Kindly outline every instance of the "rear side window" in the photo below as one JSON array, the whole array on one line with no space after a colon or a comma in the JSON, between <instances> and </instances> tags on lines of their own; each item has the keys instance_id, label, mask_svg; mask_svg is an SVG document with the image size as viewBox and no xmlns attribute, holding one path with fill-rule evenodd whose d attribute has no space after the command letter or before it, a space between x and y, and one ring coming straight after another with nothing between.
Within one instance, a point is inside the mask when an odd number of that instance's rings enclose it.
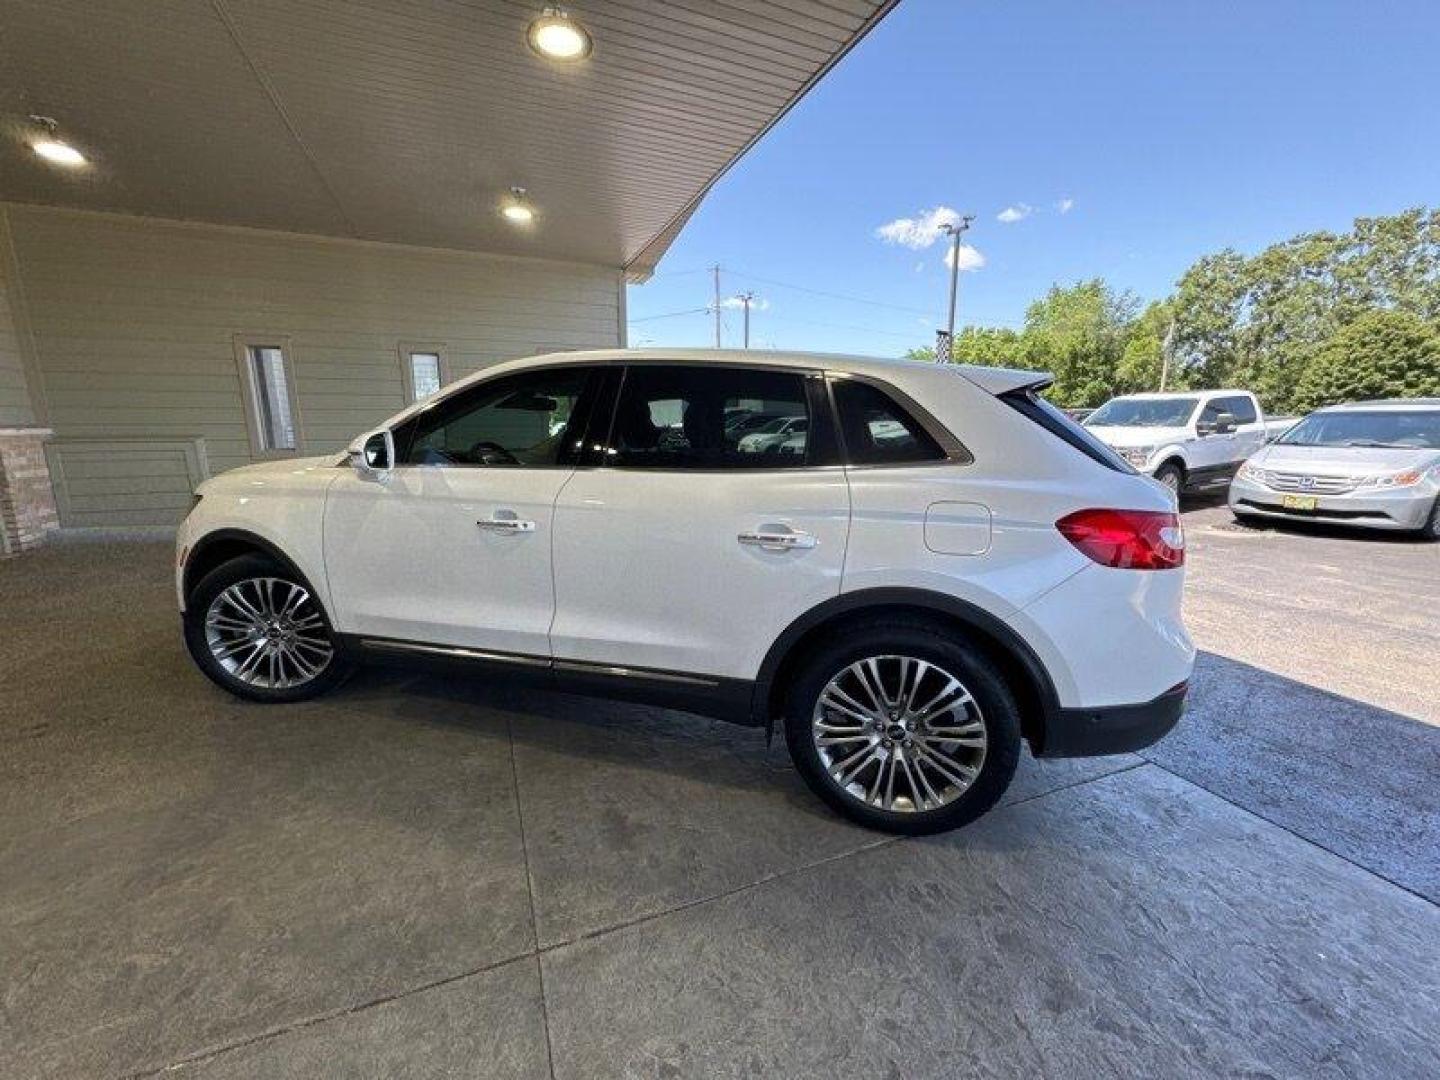
<instances>
[{"instance_id":1,"label":"rear side window","mask_svg":"<svg viewBox=\"0 0 1440 1080\"><path fill-rule=\"evenodd\" d=\"M805 465L810 455L810 408L803 374L742 367L729 368L695 365L637 365L627 368L612 424L607 464L618 467L680 469L746 469L791 468Z\"/></svg>"},{"instance_id":2,"label":"rear side window","mask_svg":"<svg viewBox=\"0 0 1440 1080\"><path fill-rule=\"evenodd\" d=\"M1001 401L1101 465L1118 472L1135 474L1136 470L1085 427L1076 422L1063 411L1028 388L1008 392L999 396Z\"/></svg>"},{"instance_id":3,"label":"rear side window","mask_svg":"<svg viewBox=\"0 0 1440 1080\"><path fill-rule=\"evenodd\" d=\"M922 463L946 459L946 453L919 421L882 390L870 384L853 379L837 379L832 386L848 463L859 465Z\"/></svg>"}]
</instances>

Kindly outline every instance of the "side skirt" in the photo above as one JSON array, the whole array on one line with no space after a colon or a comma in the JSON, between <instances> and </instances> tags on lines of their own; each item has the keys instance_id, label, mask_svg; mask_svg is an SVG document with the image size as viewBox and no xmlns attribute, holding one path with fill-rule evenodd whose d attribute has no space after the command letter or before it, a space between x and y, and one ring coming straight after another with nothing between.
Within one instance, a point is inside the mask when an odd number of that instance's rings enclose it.
<instances>
[{"instance_id":1,"label":"side skirt","mask_svg":"<svg viewBox=\"0 0 1440 1080\"><path fill-rule=\"evenodd\" d=\"M1192 469L1187 476L1187 490L1201 490L1230 483L1239 468L1240 462L1234 462L1213 466L1209 466Z\"/></svg>"},{"instance_id":2,"label":"side skirt","mask_svg":"<svg viewBox=\"0 0 1440 1080\"><path fill-rule=\"evenodd\" d=\"M510 682L593 697L628 701L675 709L745 726L758 726L751 709L754 681L515 653L511 653L341 633L339 640L346 654L359 662L408 667L424 667L505 679Z\"/></svg>"}]
</instances>

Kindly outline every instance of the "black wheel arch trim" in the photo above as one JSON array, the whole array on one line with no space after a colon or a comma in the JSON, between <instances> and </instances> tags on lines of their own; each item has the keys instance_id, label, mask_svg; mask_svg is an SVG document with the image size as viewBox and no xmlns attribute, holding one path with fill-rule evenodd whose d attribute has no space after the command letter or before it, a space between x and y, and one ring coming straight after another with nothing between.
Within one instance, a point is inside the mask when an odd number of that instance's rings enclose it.
<instances>
[{"instance_id":1,"label":"black wheel arch trim","mask_svg":"<svg viewBox=\"0 0 1440 1080\"><path fill-rule=\"evenodd\" d=\"M787 658L806 635L832 621L871 609L902 607L917 608L969 625L1004 649L1018 665L1033 687L1041 714L1034 718L1038 726L1038 743L1043 744L1045 734L1060 711L1058 695L1050 675L1030 645L1007 623L979 606L952 596L924 589L905 587L877 587L841 594L816 606L792 622L773 643L761 665L755 681L752 704L753 722L773 734L775 719L770 703L776 677Z\"/></svg>"},{"instance_id":2,"label":"black wheel arch trim","mask_svg":"<svg viewBox=\"0 0 1440 1080\"><path fill-rule=\"evenodd\" d=\"M193 573L193 566L202 561L199 557L211 548L223 544L243 544L273 559L288 572L294 574L306 587L324 611L327 621L334 625L332 617L320 593L309 578L289 556L273 542L253 532L236 528L221 528L205 534L190 548L185 558L183 585L184 598L188 609L190 595L203 576Z\"/></svg>"}]
</instances>

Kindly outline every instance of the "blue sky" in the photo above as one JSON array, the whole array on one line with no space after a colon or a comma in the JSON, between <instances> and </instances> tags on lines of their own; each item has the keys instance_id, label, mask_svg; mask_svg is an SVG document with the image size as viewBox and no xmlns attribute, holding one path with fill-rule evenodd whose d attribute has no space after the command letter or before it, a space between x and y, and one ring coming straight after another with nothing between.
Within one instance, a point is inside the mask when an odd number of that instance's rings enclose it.
<instances>
[{"instance_id":1,"label":"blue sky","mask_svg":"<svg viewBox=\"0 0 1440 1080\"><path fill-rule=\"evenodd\" d=\"M713 339L709 316L652 317L706 306L712 289L706 267L720 263L724 296L751 289L761 298L752 317L752 346L893 355L930 342L944 315L947 281L942 239L921 249L880 239L876 229L903 218L923 227L890 231L923 240L925 213L941 206L977 214L969 239L985 265L961 275L960 323L1019 326L1027 304L1050 286L1099 275L1148 299L1164 296L1195 257L1228 246L1251 252L1301 231L1346 228L1352 219L1440 201L1440 3L1435 0L1124 0L903 0L896 9L716 186L647 284L628 290L631 345L705 345ZM729 310L725 344L740 344L740 313ZM778 283L875 301L864 304L802 292ZM996 217L1011 206L1022 216L1006 224Z\"/></svg>"}]
</instances>

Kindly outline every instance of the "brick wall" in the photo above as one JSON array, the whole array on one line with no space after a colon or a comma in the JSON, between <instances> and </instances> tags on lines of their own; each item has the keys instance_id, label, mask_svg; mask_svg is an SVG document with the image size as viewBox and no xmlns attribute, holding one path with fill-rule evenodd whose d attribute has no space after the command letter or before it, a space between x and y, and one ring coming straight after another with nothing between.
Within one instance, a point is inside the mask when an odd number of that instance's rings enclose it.
<instances>
[{"instance_id":1,"label":"brick wall","mask_svg":"<svg viewBox=\"0 0 1440 1080\"><path fill-rule=\"evenodd\" d=\"M39 545L48 533L58 527L58 518L43 444L51 432L40 429L0 429L0 554L11 554Z\"/></svg>"}]
</instances>

